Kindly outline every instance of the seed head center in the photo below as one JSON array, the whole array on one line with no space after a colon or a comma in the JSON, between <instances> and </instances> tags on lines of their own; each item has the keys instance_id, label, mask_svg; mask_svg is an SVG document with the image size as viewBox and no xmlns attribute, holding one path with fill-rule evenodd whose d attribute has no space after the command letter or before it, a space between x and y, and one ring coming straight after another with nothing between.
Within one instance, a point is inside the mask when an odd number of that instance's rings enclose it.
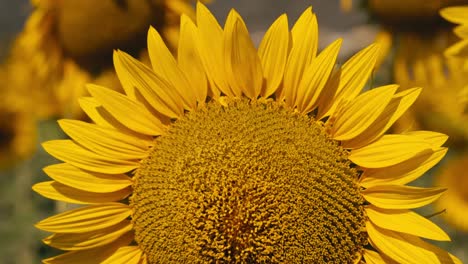
<instances>
[{"instance_id":1,"label":"seed head center","mask_svg":"<svg viewBox=\"0 0 468 264\"><path fill-rule=\"evenodd\" d=\"M215 102L208 103L205 108L189 113L172 124L167 134L155 139L153 149L136 172L133 195L131 201L134 211L133 218L136 241L146 254L150 263L322 263L326 262L349 263L365 245L363 201L356 180L358 173L347 159L348 153L327 136L321 124L310 117L298 114L276 102L253 102L246 100L235 100L223 106Z\"/></svg>"}]
</instances>

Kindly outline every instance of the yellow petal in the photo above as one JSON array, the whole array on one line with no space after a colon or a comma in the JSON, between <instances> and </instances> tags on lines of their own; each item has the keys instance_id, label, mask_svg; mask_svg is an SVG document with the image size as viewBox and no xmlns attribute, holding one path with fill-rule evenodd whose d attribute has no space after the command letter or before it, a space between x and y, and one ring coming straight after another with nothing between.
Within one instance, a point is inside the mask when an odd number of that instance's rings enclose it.
<instances>
[{"instance_id":1,"label":"yellow petal","mask_svg":"<svg viewBox=\"0 0 468 264\"><path fill-rule=\"evenodd\" d=\"M434 151L429 149L421 152L409 159L401 163L387 167L375 169L365 169L360 179L360 185L366 188L368 188L379 185L404 185L418 178L438 163L444 157L447 152L448 148L441 148Z\"/></svg>"},{"instance_id":2,"label":"yellow petal","mask_svg":"<svg viewBox=\"0 0 468 264\"><path fill-rule=\"evenodd\" d=\"M76 120L59 120L58 122L63 131L75 141L86 148L98 154L119 159L138 159L146 157L151 142L144 141L121 132L117 130L103 127Z\"/></svg>"},{"instance_id":3,"label":"yellow petal","mask_svg":"<svg viewBox=\"0 0 468 264\"><path fill-rule=\"evenodd\" d=\"M50 232L63 233L79 233L93 231L106 228L118 224L128 217L129 217L132 211L130 207L127 205L119 203L105 203L107 204L93 205L79 208L62 213L48 218L41 221L35 225L39 229Z\"/></svg>"},{"instance_id":4,"label":"yellow petal","mask_svg":"<svg viewBox=\"0 0 468 264\"><path fill-rule=\"evenodd\" d=\"M131 194L131 188L128 188L114 192L110 193L98 193L82 191L53 181L48 181L35 184L32 188L34 191L47 198L54 200L62 201L70 203L79 204L96 204L119 201L125 198Z\"/></svg>"},{"instance_id":5,"label":"yellow petal","mask_svg":"<svg viewBox=\"0 0 468 264\"><path fill-rule=\"evenodd\" d=\"M95 85L87 85L88 90L92 96L98 100L103 106L107 110L121 123L130 129L146 135L160 135L164 132L164 127L159 119L154 116L141 104L128 98L124 95L109 89Z\"/></svg>"},{"instance_id":6,"label":"yellow petal","mask_svg":"<svg viewBox=\"0 0 468 264\"><path fill-rule=\"evenodd\" d=\"M196 97L195 88L191 87L184 73L180 69L176 61L162 39L158 32L151 26L148 32L148 52L154 72L163 79L171 84L178 93L179 96L183 99L184 105L189 109L196 109Z\"/></svg>"},{"instance_id":7,"label":"yellow petal","mask_svg":"<svg viewBox=\"0 0 468 264\"><path fill-rule=\"evenodd\" d=\"M266 98L275 92L283 79L284 72L288 55L289 47L289 39L290 37L289 32L288 19L285 13L274 22L265 34L258 48L258 54L262 64L263 74L265 84L261 95Z\"/></svg>"},{"instance_id":8,"label":"yellow petal","mask_svg":"<svg viewBox=\"0 0 468 264\"><path fill-rule=\"evenodd\" d=\"M224 31L224 45L226 72L226 76L231 87L232 92L239 97L241 96L241 92L251 99L257 98L260 94L262 88L263 76L261 63L256 50L253 44L246 26L240 15L235 10L231 10L227 19Z\"/></svg>"},{"instance_id":9,"label":"yellow petal","mask_svg":"<svg viewBox=\"0 0 468 264\"><path fill-rule=\"evenodd\" d=\"M93 122L102 127L114 129L131 136L139 139L146 142L152 142L153 138L150 136L144 135L131 130L126 127L119 122L105 109L102 106L95 98L91 97L83 97L79 99L79 104L83 110Z\"/></svg>"},{"instance_id":10,"label":"yellow petal","mask_svg":"<svg viewBox=\"0 0 468 264\"><path fill-rule=\"evenodd\" d=\"M358 96L365 84L368 80L375 66L375 64L379 55L379 47L377 44L373 44L362 50L349 59L342 67L339 86L336 95L333 97L324 98L320 103L318 108L322 107L323 116L327 116L332 114L337 106L343 100L351 100Z\"/></svg>"},{"instance_id":11,"label":"yellow petal","mask_svg":"<svg viewBox=\"0 0 468 264\"><path fill-rule=\"evenodd\" d=\"M468 6L456 6L452 7L447 7L440 10L440 15L449 21L458 24L466 24L468 23L468 19L466 15L468 12Z\"/></svg>"},{"instance_id":12,"label":"yellow petal","mask_svg":"<svg viewBox=\"0 0 468 264\"><path fill-rule=\"evenodd\" d=\"M410 131L403 133L420 139L421 140L428 142L433 148L438 148L440 147L447 141L448 137L447 135L440 133L437 132L420 130L421 131Z\"/></svg>"},{"instance_id":13,"label":"yellow petal","mask_svg":"<svg viewBox=\"0 0 468 264\"><path fill-rule=\"evenodd\" d=\"M122 71L124 71L129 81L144 97L145 100L157 111L171 118L176 118L182 115L184 110L184 103L181 96L177 92L172 84L156 74L148 67L124 52L116 51L114 55L122 64Z\"/></svg>"},{"instance_id":14,"label":"yellow petal","mask_svg":"<svg viewBox=\"0 0 468 264\"><path fill-rule=\"evenodd\" d=\"M366 228L372 245L380 251L398 263L418 264L423 263L461 263L458 259L447 252L425 242L416 236L392 231L380 228L369 222L366 223Z\"/></svg>"},{"instance_id":15,"label":"yellow petal","mask_svg":"<svg viewBox=\"0 0 468 264\"><path fill-rule=\"evenodd\" d=\"M82 263L91 264L100 264L111 255L118 249L123 246L129 245L135 236L131 233L127 233L122 236L112 243L108 244L104 246L90 249L86 250L73 251L43 260L43 264L84 264Z\"/></svg>"},{"instance_id":16,"label":"yellow petal","mask_svg":"<svg viewBox=\"0 0 468 264\"><path fill-rule=\"evenodd\" d=\"M301 15L293 27L292 32L292 47L287 62L284 77L284 84L281 99L285 98L287 103L292 106L296 99L296 94L300 81L301 81L305 71L315 57L317 52L318 42L318 26L316 17L313 13L311 7L308 7Z\"/></svg>"},{"instance_id":17,"label":"yellow petal","mask_svg":"<svg viewBox=\"0 0 468 264\"><path fill-rule=\"evenodd\" d=\"M444 54L448 56L457 56L464 57L468 56L468 39L465 39L454 44L445 50Z\"/></svg>"},{"instance_id":18,"label":"yellow petal","mask_svg":"<svg viewBox=\"0 0 468 264\"><path fill-rule=\"evenodd\" d=\"M137 99L135 88L136 88L136 84L126 68L120 56L118 56L119 51L114 51L113 56L113 62L116 74L124 90L126 95L133 100L136 101Z\"/></svg>"},{"instance_id":19,"label":"yellow petal","mask_svg":"<svg viewBox=\"0 0 468 264\"><path fill-rule=\"evenodd\" d=\"M463 26L459 26L454 29L455 34L461 38L465 39L468 38L468 25L461 25Z\"/></svg>"},{"instance_id":20,"label":"yellow petal","mask_svg":"<svg viewBox=\"0 0 468 264\"><path fill-rule=\"evenodd\" d=\"M342 39L337 39L337 40L324 49L312 62L306 70L303 78L299 85L296 98L297 102L294 104L298 106L298 110L303 113L312 112L317 105L317 101L330 76L333 69L342 43Z\"/></svg>"},{"instance_id":21,"label":"yellow petal","mask_svg":"<svg viewBox=\"0 0 468 264\"><path fill-rule=\"evenodd\" d=\"M442 229L432 222L416 213L409 210L396 210L382 209L372 206L367 206L365 209L367 215L370 221L378 227L404 233L439 241L450 241L449 237Z\"/></svg>"},{"instance_id":22,"label":"yellow petal","mask_svg":"<svg viewBox=\"0 0 468 264\"><path fill-rule=\"evenodd\" d=\"M180 34L178 50L178 63L180 68L186 75L193 90L194 90L196 98L199 103L204 103L206 99L208 91L208 83L201 59L196 46L196 40L197 28L190 18L184 14L181 16L180 29Z\"/></svg>"},{"instance_id":23,"label":"yellow petal","mask_svg":"<svg viewBox=\"0 0 468 264\"><path fill-rule=\"evenodd\" d=\"M118 249L115 253L103 262L101 263L104 264L138 264L140 261L142 257L142 253L143 253L138 247L134 246L125 246L127 247L122 247Z\"/></svg>"},{"instance_id":24,"label":"yellow petal","mask_svg":"<svg viewBox=\"0 0 468 264\"><path fill-rule=\"evenodd\" d=\"M377 252L372 250L364 249L364 253L363 256L366 262L366 264L386 264L390 262L382 256L382 255Z\"/></svg>"},{"instance_id":25,"label":"yellow petal","mask_svg":"<svg viewBox=\"0 0 468 264\"><path fill-rule=\"evenodd\" d=\"M103 229L95 231L87 232L74 233L70 234L66 233L57 233L43 239L43 242L48 245L62 250L82 250L89 249L105 245L113 242L126 233L131 231L133 227L130 220L125 220L120 223L116 225Z\"/></svg>"},{"instance_id":26,"label":"yellow petal","mask_svg":"<svg viewBox=\"0 0 468 264\"><path fill-rule=\"evenodd\" d=\"M70 140L53 140L43 143L43 147L46 151L48 153L56 158L79 168L91 171L112 174L119 174L128 172L140 166L137 160L133 161L115 159L115 158L104 157L93 152L85 149Z\"/></svg>"},{"instance_id":27,"label":"yellow petal","mask_svg":"<svg viewBox=\"0 0 468 264\"><path fill-rule=\"evenodd\" d=\"M330 78L327 82L320 95L317 101L318 109L316 116L317 120L321 120L325 116L329 115L329 111L328 111L331 106L339 88L341 79L342 69L336 65L331 74Z\"/></svg>"},{"instance_id":28,"label":"yellow petal","mask_svg":"<svg viewBox=\"0 0 468 264\"><path fill-rule=\"evenodd\" d=\"M391 166L409 159L423 151L431 148L430 144L417 138L407 135L395 135L384 135L378 140L362 148L352 150L348 158L354 163L365 168L379 168Z\"/></svg>"},{"instance_id":29,"label":"yellow petal","mask_svg":"<svg viewBox=\"0 0 468 264\"><path fill-rule=\"evenodd\" d=\"M374 141L384 134L395 122L395 121L399 119L415 101L419 95L422 89L420 88L412 88L399 93L395 94L390 102L378 118L362 133L356 137L352 139L342 142L342 146L349 149L362 147Z\"/></svg>"},{"instance_id":30,"label":"yellow petal","mask_svg":"<svg viewBox=\"0 0 468 264\"><path fill-rule=\"evenodd\" d=\"M209 81L214 98L219 98L219 90L225 90L222 92L229 92L228 85L224 71L224 62L223 39L223 32L216 19L203 3L197 2L196 11L198 30L197 46Z\"/></svg>"},{"instance_id":31,"label":"yellow petal","mask_svg":"<svg viewBox=\"0 0 468 264\"><path fill-rule=\"evenodd\" d=\"M341 115L337 115L333 123L332 132L333 139L338 140L348 140L357 136L363 132L379 117L391 100L398 87L397 85L389 85L367 91L348 103L343 109L339 111Z\"/></svg>"},{"instance_id":32,"label":"yellow petal","mask_svg":"<svg viewBox=\"0 0 468 264\"><path fill-rule=\"evenodd\" d=\"M431 203L440 197L446 189L444 188L425 188L408 186L392 185L384 185L380 186L375 186L362 191L362 195L368 202L377 207L385 209L409 209L421 207Z\"/></svg>"},{"instance_id":33,"label":"yellow petal","mask_svg":"<svg viewBox=\"0 0 468 264\"><path fill-rule=\"evenodd\" d=\"M126 188L132 185L132 180L127 175L121 174L106 174L98 173L82 170L67 163L61 163L59 164L51 165L44 168L44 171L49 177L58 182L73 188L85 191L99 193L108 193L118 191Z\"/></svg>"}]
</instances>

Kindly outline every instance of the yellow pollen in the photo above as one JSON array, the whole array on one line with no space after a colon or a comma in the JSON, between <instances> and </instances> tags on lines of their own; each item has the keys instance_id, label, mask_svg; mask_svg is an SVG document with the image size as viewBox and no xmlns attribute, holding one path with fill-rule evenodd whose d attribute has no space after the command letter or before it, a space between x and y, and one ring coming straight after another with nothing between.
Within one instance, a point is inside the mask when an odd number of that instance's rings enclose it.
<instances>
[{"instance_id":1,"label":"yellow pollen","mask_svg":"<svg viewBox=\"0 0 468 264\"><path fill-rule=\"evenodd\" d=\"M135 240L146 255L149 263L352 263L357 253L361 252L366 244L364 205L356 180L359 174L347 158L349 153L328 137L321 123L308 116L299 114L276 102L251 102L247 100L231 100L226 107L212 101L204 108L189 113L172 124L166 135L154 139L154 148L136 171L133 196L130 201L134 211L132 217L135 230Z\"/></svg>"}]
</instances>

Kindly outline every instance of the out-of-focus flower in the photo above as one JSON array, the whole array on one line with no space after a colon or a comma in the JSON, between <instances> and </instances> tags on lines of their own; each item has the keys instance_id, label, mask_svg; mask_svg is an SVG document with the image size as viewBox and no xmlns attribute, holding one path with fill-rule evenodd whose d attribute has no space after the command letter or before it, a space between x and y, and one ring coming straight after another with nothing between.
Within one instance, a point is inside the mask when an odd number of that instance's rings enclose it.
<instances>
[{"instance_id":1,"label":"out-of-focus flower","mask_svg":"<svg viewBox=\"0 0 468 264\"><path fill-rule=\"evenodd\" d=\"M137 57L146 56L145 36L150 24L158 28L172 50L177 46L179 20L180 14L184 13L193 17L193 11L189 0L102 0L98 1L88 0L37 0L33 2L34 10L13 45L6 66L10 89L16 89L19 96L29 97L31 107L39 117L63 116L72 117L80 117L81 113L77 104L77 98L85 94L84 84L91 81L95 83L102 84L117 90L121 89L112 68L111 59L113 50L118 48L125 49Z\"/></svg>"},{"instance_id":2,"label":"out-of-focus flower","mask_svg":"<svg viewBox=\"0 0 468 264\"><path fill-rule=\"evenodd\" d=\"M149 30L148 48L152 69L122 51L115 51L114 63L125 93L95 85L88 86L91 97L81 99L81 106L94 123L61 119L60 126L70 136L71 140L55 140L44 143L46 151L64 162L47 167L44 171L54 180L37 184L32 188L45 197L86 206L56 215L39 222L36 227L54 233L43 240L46 244L69 252L43 261L47 263L310 263L389 263L461 263L456 257L420 238L445 241L450 239L436 224L410 210L432 203L445 191L441 188L422 188L405 185L421 176L445 155L445 134L427 131L413 131L400 134L386 134L387 130L415 101L422 89L416 88L399 92L394 84L361 92L374 68L378 52L376 44L365 48L337 69L336 62L341 43L339 38L317 55L318 27L315 15L309 7L290 30L286 14L280 16L266 33L258 49L254 46L244 21L235 10L231 10L223 29L205 6L198 4L196 24L186 17L182 17L181 36L177 59L173 57L156 30Z\"/></svg>"},{"instance_id":3,"label":"out-of-focus flower","mask_svg":"<svg viewBox=\"0 0 468 264\"><path fill-rule=\"evenodd\" d=\"M450 136L450 146L460 149L465 148L468 141L468 116L466 110L466 85L468 85L468 72L463 68L464 61L458 58L446 58L443 54L444 50L456 41L451 31L439 31L432 34L400 34L398 45L394 61L394 74L395 82L406 88L417 86L426 88L421 94L420 99L415 105L413 109L403 116L397 124L399 131L411 127L415 129L432 129L446 133Z\"/></svg>"},{"instance_id":4,"label":"out-of-focus flower","mask_svg":"<svg viewBox=\"0 0 468 264\"><path fill-rule=\"evenodd\" d=\"M468 6L456 6L454 7L450 7L442 9L440 13L443 17L449 21L459 25L454 30L455 34L463 39L446 50L446 55L452 56L463 57L468 59ZM468 60L466 64L468 66Z\"/></svg>"},{"instance_id":5,"label":"out-of-focus flower","mask_svg":"<svg viewBox=\"0 0 468 264\"><path fill-rule=\"evenodd\" d=\"M8 84L4 71L0 68L0 94L2 95L0 99L0 168L10 166L17 161L26 158L32 154L35 150L37 141L36 128L36 122L35 115L31 112L26 100L24 98L15 96L14 91L10 90Z\"/></svg>"}]
</instances>

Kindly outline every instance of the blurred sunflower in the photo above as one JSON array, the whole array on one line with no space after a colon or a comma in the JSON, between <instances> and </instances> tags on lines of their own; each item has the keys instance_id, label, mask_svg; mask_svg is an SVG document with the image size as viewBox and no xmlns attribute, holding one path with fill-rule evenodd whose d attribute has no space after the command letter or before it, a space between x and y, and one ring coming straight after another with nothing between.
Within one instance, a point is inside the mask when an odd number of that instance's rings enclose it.
<instances>
[{"instance_id":1,"label":"blurred sunflower","mask_svg":"<svg viewBox=\"0 0 468 264\"><path fill-rule=\"evenodd\" d=\"M122 51L114 52L114 65L125 94L96 85L87 86L91 97L82 98L80 102L82 108L94 123L62 119L59 124L72 140L55 140L44 143L45 150L65 163L45 167L45 172L54 180L37 184L32 189L48 198L86 206L50 217L38 223L37 228L55 233L43 240L46 244L69 252L44 260L44 263L306 263L386 263L391 260L400 263L461 263L455 257L419 238L446 241L450 239L438 226L410 210L432 203L445 189L405 186L438 162L448 150L442 146L448 137L437 132L415 131L399 134L385 134L386 130L413 104L422 89L416 88L397 93L397 85L383 86L361 93L378 57L378 47L372 45L356 54L340 68L336 68L336 60L342 40L335 41L317 55L318 22L310 7L303 13L290 32L286 15L280 16L266 33L258 49L254 47L244 22L236 11L231 11L223 29L204 5L198 3L196 24L186 16L182 16L177 60L173 58L158 32L151 27L148 34L148 48L152 69Z\"/></svg>"},{"instance_id":2,"label":"blurred sunflower","mask_svg":"<svg viewBox=\"0 0 468 264\"><path fill-rule=\"evenodd\" d=\"M426 35L404 34L400 35L397 51L394 60L394 74L395 82L406 88L417 86L421 86L425 88L415 106L397 122L397 130L403 130L411 127L415 129L434 129L450 135L450 145L460 150L466 147L468 140L468 116L466 112L466 98L465 91L468 84L468 72L463 68L464 61L459 58L443 56L444 50L452 44L455 40L450 31L439 31L430 36Z\"/></svg>"},{"instance_id":3,"label":"blurred sunflower","mask_svg":"<svg viewBox=\"0 0 468 264\"><path fill-rule=\"evenodd\" d=\"M443 17L449 21L460 25L456 27L454 31L456 35L463 39L451 47L447 49L446 54L449 55L461 57L468 58L468 15L467 17L468 11L468 6L456 6L454 7L450 7L442 9L440 13ZM468 65L468 62L465 64Z\"/></svg>"},{"instance_id":4,"label":"blurred sunflower","mask_svg":"<svg viewBox=\"0 0 468 264\"><path fill-rule=\"evenodd\" d=\"M9 166L15 161L23 159L27 157L34 152L37 143L35 123L35 118L22 98L16 98L14 91L7 89L8 85L4 71L0 68L0 93L3 95L0 99L0 168Z\"/></svg>"},{"instance_id":5,"label":"blurred sunflower","mask_svg":"<svg viewBox=\"0 0 468 264\"><path fill-rule=\"evenodd\" d=\"M34 0L33 5L34 9L24 28L13 45L6 67L9 75L9 87L15 89L24 97L29 98L36 114L45 118L57 116L80 117L81 112L76 102L78 97L85 94L84 84L90 81L111 87L117 90L121 88L109 62L114 48L123 48L130 51L136 56L145 56L145 34L149 25L153 25L161 31L164 38L172 49L176 46L180 14L185 13L192 16L193 11L189 0L174 0L170 1L158 0L104 0L100 1L84 0L69 0L65 1L51 0Z\"/></svg>"}]
</instances>

